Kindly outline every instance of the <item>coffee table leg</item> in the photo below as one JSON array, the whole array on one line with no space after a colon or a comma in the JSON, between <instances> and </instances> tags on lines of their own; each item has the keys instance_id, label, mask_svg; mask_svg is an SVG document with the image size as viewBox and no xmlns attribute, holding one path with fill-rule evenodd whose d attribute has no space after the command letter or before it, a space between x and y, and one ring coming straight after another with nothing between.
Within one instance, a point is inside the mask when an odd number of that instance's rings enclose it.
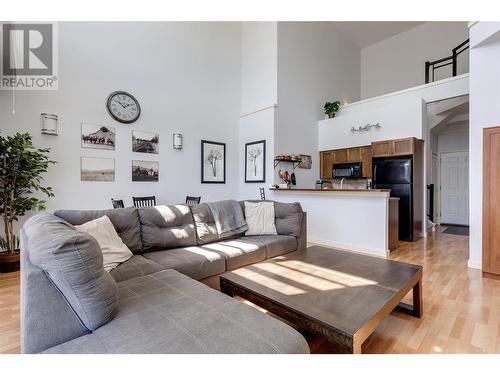
<instances>
[{"instance_id":1,"label":"coffee table leg","mask_svg":"<svg viewBox=\"0 0 500 375\"><path fill-rule=\"evenodd\" d=\"M358 342L359 341L354 341L353 343L352 350L352 354L360 354L362 353L361 346L362 343Z\"/></svg>"},{"instance_id":2,"label":"coffee table leg","mask_svg":"<svg viewBox=\"0 0 500 375\"><path fill-rule=\"evenodd\" d=\"M411 305L401 302L396 306L395 311L397 311L411 315L420 318L423 314L422 286L422 281L420 278L413 288L413 304Z\"/></svg>"}]
</instances>

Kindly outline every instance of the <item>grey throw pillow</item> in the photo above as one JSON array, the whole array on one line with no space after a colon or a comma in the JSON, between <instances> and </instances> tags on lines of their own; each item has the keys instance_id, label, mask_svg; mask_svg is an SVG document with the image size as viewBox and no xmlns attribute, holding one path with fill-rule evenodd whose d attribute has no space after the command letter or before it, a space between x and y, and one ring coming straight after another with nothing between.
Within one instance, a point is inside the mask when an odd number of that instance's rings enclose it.
<instances>
[{"instance_id":1,"label":"grey throw pillow","mask_svg":"<svg viewBox=\"0 0 500 375\"><path fill-rule=\"evenodd\" d=\"M96 240L88 234L77 231L71 224L60 218L48 213L43 213L35 216L27 221L24 228L30 248L29 258L32 263L46 273L55 286L65 298L85 327L91 332L111 320L116 313L117 301L117 289L116 284L110 275L104 271L102 252Z\"/></svg>"}]
</instances>

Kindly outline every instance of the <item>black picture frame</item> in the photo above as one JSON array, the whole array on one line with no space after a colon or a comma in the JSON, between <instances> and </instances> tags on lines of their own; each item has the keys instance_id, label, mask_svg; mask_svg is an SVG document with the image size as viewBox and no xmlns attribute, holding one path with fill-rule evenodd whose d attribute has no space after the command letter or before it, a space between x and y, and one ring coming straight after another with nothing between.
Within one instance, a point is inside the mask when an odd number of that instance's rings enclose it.
<instances>
[{"instance_id":1,"label":"black picture frame","mask_svg":"<svg viewBox=\"0 0 500 375\"><path fill-rule=\"evenodd\" d=\"M262 183L266 181L266 141L264 140L259 140L261 141L250 142L245 144L245 183ZM247 178L248 174L247 172L248 170L248 147L252 145L256 145L258 144L262 144L262 150L263 148L262 157L262 161L263 159L262 166L262 179L250 180Z\"/></svg>"},{"instance_id":2,"label":"black picture frame","mask_svg":"<svg viewBox=\"0 0 500 375\"><path fill-rule=\"evenodd\" d=\"M225 184L226 180L226 143L217 142L205 140L201 140L201 183L210 184ZM205 152L206 146L210 146L209 145L222 147L222 157L223 161L222 165L223 167L222 180L214 180L206 178L205 164ZM218 173L215 171L212 172L216 175Z\"/></svg>"}]
</instances>

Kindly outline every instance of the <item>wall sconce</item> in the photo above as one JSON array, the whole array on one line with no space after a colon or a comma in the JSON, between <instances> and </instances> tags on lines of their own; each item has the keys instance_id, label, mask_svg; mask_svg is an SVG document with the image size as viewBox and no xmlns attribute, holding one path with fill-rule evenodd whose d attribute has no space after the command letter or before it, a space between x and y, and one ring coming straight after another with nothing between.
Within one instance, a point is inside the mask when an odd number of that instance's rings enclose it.
<instances>
[{"instance_id":1,"label":"wall sconce","mask_svg":"<svg viewBox=\"0 0 500 375\"><path fill-rule=\"evenodd\" d=\"M173 136L173 148L176 149L182 149L183 147L183 138L182 134L174 133Z\"/></svg>"},{"instance_id":2,"label":"wall sconce","mask_svg":"<svg viewBox=\"0 0 500 375\"><path fill-rule=\"evenodd\" d=\"M42 134L53 135L58 135L58 116L54 114L42 113L41 114L41 132Z\"/></svg>"}]
</instances>

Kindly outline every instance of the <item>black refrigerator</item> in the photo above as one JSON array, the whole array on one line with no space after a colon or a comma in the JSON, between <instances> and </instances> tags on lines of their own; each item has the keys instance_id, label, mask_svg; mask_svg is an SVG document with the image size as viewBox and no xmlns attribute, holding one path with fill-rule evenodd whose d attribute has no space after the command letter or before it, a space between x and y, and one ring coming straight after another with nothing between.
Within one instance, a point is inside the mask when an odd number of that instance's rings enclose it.
<instances>
[{"instance_id":1,"label":"black refrigerator","mask_svg":"<svg viewBox=\"0 0 500 375\"><path fill-rule=\"evenodd\" d=\"M400 198L399 203L399 240L406 241L413 241L413 170L413 160L410 158L403 158L399 159L374 159L372 168L373 176L373 188L378 189L391 189L390 196Z\"/></svg>"}]
</instances>

